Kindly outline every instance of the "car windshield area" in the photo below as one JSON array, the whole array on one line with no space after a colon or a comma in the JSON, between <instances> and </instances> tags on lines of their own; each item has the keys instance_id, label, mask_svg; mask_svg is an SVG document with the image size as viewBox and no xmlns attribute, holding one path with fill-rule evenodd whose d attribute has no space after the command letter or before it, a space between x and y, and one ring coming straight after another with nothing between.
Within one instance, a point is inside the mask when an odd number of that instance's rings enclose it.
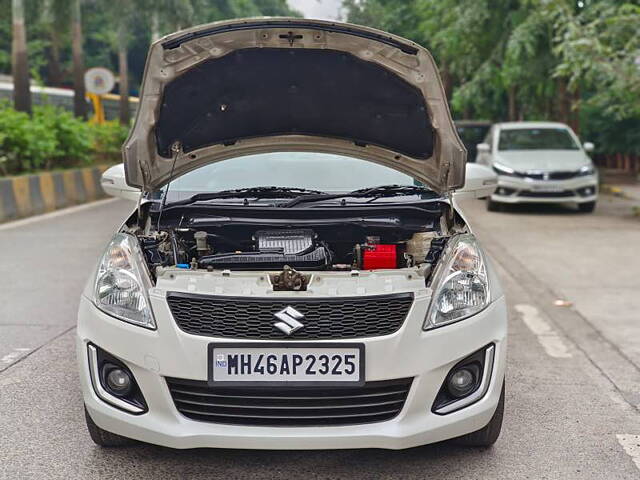
<instances>
[{"instance_id":1,"label":"car windshield area","mask_svg":"<svg viewBox=\"0 0 640 480\"><path fill-rule=\"evenodd\" d=\"M521 129L509 129L501 130L499 138L498 150L502 151L517 150L578 150L579 147L567 129L563 128L523 128Z\"/></svg>"},{"instance_id":2,"label":"car windshield area","mask_svg":"<svg viewBox=\"0 0 640 480\"><path fill-rule=\"evenodd\" d=\"M311 152L275 152L250 155L230 159L201 167L173 180L170 185L167 201L171 203L189 198L195 194L219 192L247 191L248 198L252 193L269 194L269 198L291 198L299 193L343 193L361 189L392 185L397 186L411 186L422 185L410 176L390 168L364 160L341 155Z\"/></svg>"}]
</instances>

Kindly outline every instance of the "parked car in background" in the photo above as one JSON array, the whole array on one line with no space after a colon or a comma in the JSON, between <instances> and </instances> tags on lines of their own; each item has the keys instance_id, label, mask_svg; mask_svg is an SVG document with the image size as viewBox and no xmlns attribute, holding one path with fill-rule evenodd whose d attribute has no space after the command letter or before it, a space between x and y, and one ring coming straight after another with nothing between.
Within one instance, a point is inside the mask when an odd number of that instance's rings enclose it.
<instances>
[{"instance_id":1,"label":"parked car in background","mask_svg":"<svg viewBox=\"0 0 640 480\"><path fill-rule=\"evenodd\" d=\"M561 123L549 122L507 122L493 125L487 135L485 141L477 146L478 152L477 162L493 168L498 175L498 188L487 200L488 210L497 210L506 204L535 202L544 203L574 202L581 212L594 212L598 193L598 175L593 163L587 153L594 149L594 144L587 142L581 145L579 139L569 126Z\"/></svg>"},{"instance_id":2,"label":"parked car in background","mask_svg":"<svg viewBox=\"0 0 640 480\"><path fill-rule=\"evenodd\" d=\"M483 142L492 124L490 121L464 120L457 120L455 123L456 129L459 136L467 150L467 162L476 162L477 152L477 146L479 143Z\"/></svg>"}]
</instances>

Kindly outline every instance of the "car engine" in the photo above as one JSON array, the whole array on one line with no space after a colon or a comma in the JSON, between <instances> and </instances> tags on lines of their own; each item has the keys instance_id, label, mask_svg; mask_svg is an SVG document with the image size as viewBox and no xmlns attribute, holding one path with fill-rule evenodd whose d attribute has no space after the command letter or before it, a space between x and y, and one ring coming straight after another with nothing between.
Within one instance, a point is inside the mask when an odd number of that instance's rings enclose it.
<instances>
[{"instance_id":1,"label":"car engine","mask_svg":"<svg viewBox=\"0 0 640 480\"><path fill-rule=\"evenodd\" d=\"M300 218L283 213L280 218L270 218L242 211L242 216L224 215L220 212L210 215L200 215L186 208L167 215L166 222L154 229L151 225L156 225L156 219L148 222L145 230L138 228L132 231L137 237L152 275L157 267L173 267L195 270L232 270L282 272L287 268L295 271L399 269L424 264L434 265L448 237L442 226L440 211L411 210L406 208L398 211L366 210L367 216L358 216L346 211L341 213L306 210L307 216Z\"/></svg>"}]
</instances>

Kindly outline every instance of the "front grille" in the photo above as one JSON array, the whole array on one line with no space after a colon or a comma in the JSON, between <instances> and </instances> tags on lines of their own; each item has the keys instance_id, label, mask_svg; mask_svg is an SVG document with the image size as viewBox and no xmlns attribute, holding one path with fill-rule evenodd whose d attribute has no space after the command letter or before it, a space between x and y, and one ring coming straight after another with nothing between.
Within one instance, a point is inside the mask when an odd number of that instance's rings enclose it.
<instances>
[{"instance_id":1,"label":"front grille","mask_svg":"<svg viewBox=\"0 0 640 480\"><path fill-rule=\"evenodd\" d=\"M549 172L549 178L552 180L563 180L570 179L575 177L580 173L577 171L557 171L555 172Z\"/></svg>"},{"instance_id":2,"label":"front grille","mask_svg":"<svg viewBox=\"0 0 640 480\"><path fill-rule=\"evenodd\" d=\"M579 175L579 171L555 171L551 172L516 172L516 176L523 178L529 178L535 180L565 180L573 178Z\"/></svg>"},{"instance_id":3,"label":"front grille","mask_svg":"<svg viewBox=\"0 0 640 480\"><path fill-rule=\"evenodd\" d=\"M167 299L170 309L176 322L180 329L190 334L225 338L250 339L346 339L379 336L392 334L401 327L413 302L413 294L407 293L360 297L297 299L274 299L239 297L224 297L168 292ZM305 317L301 320L304 326L289 337L273 325L278 321L273 315L287 307L291 306Z\"/></svg>"},{"instance_id":4,"label":"front grille","mask_svg":"<svg viewBox=\"0 0 640 480\"><path fill-rule=\"evenodd\" d=\"M568 190L553 192L546 192L526 191L520 191L519 196L523 197L538 198L552 198L567 197L571 197L575 196L575 192Z\"/></svg>"},{"instance_id":5,"label":"front grille","mask_svg":"<svg viewBox=\"0 0 640 480\"><path fill-rule=\"evenodd\" d=\"M357 387L254 387L250 388L240 387L217 388L209 386L207 382L170 378L166 378L167 383L176 408L183 415L191 419L208 422L250 426L273 426L292 427L315 426L336 426L380 422L391 419L398 415L402 409L412 383L412 378L383 381L369 382Z\"/></svg>"},{"instance_id":6,"label":"front grille","mask_svg":"<svg viewBox=\"0 0 640 480\"><path fill-rule=\"evenodd\" d=\"M528 178L536 180L543 180L543 175L542 173L522 172L516 172L516 175L523 178Z\"/></svg>"}]
</instances>

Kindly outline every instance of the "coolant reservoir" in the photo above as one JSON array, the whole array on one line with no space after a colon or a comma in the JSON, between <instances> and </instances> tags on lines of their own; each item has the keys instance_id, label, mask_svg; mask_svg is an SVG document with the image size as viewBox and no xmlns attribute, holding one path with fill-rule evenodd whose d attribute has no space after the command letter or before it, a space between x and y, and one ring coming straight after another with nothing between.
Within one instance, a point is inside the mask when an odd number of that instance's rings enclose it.
<instances>
[{"instance_id":1,"label":"coolant reservoir","mask_svg":"<svg viewBox=\"0 0 640 480\"><path fill-rule=\"evenodd\" d=\"M424 262L430 247L432 239L437 238L439 235L435 232L416 232L410 240L406 242L406 254L411 256L413 260L413 264L419 264Z\"/></svg>"}]
</instances>

